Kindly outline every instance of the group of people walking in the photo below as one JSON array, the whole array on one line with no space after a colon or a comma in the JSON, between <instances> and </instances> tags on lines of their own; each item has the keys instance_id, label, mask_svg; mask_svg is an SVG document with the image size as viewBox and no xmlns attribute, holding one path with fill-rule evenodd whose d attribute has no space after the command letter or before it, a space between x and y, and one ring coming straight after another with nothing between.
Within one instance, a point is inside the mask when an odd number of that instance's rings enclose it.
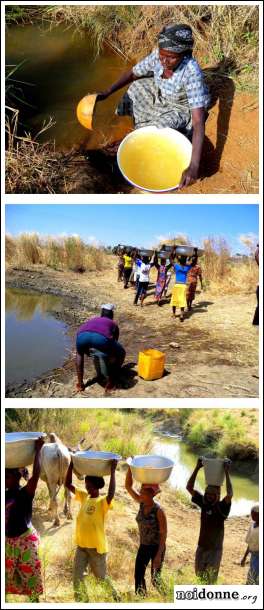
<instances>
[{"instance_id":1,"label":"group of people walking","mask_svg":"<svg viewBox=\"0 0 264 610\"><path fill-rule=\"evenodd\" d=\"M163 256L159 257L155 250L152 257L145 255L141 256L138 250L126 248L118 251L117 276L118 283L123 281L125 290L129 287L129 283L135 287L136 291L134 302L136 306L139 300L142 307L148 291L150 280L150 272L152 267L157 268L157 276L155 288L155 299L159 307L162 303L162 299L166 297L173 269L175 273L175 284L172 291L171 304L173 317L176 317L176 308L180 308L180 320L184 321L184 310L187 306L189 312L192 308L192 304L195 297L198 279L200 280L201 288L203 289L202 271L198 261L197 251L191 257L183 256L176 257L176 247L171 250L167 259Z\"/></svg>"},{"instance_id":2,"label":"group of people walking","mask_svg":"<svg viewBox=\"0 0 264 610\"><path fill-rule=\"evenodd\" d=\"M32 523L32 508L40 473L40 451L44 441L42 437L36 441L36 451L32 474L23 487L20 483L23 473L18 469L6 469L6 593L29 596L30 601L37 602L43 591L39 546L40 538ZM75 537L76 547L73 565L73 584L75 600L81 602L84 577L88 567L98 580L107 580L112 591L114 598L118 599L114 586L107 576L107 558L108 546L105 531L105 519L112 506L116 488L116 472L117 461L113 459L107 495L99 495L105 484L103 477L93 476L85 476L85 489L78 488L72 483L73 463L70 463L66 477L65 485L75 497L80 506L75 525ZM136 517L139 543L136 555L134 573L136 594L144 596L147 592L145 576L147 567L151 562L151 579L154 586L158 588L162 584L161 573L169 539L167 529L167 519L165 511L155 498L161 491L158 484L143 484L136 490L129 466L125 478L125 489L138 506ZM199 458L197 464L187 484L187 489L192 498L192 502L201 509L200 531L195 556L195 573L201 583L216 584L221 562L224 538L224 523L230 513L233 491L229 473L229 461L225 461L226 495L220 500L221 487L208 485L203 494L195 488L197 473L203 465ZM256 504L251 511L252 520L246 538L247 548L240 564L244 567L248 554L251 558L246 584L258 584L259 530L259 508Z\"/></svg>"}]
</instances>

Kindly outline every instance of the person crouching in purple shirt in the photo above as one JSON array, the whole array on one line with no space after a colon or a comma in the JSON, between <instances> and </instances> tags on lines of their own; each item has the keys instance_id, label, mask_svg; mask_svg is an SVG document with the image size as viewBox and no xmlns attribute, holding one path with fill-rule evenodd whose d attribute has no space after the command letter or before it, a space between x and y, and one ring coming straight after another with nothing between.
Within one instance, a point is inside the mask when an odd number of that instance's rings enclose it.
<instances>
[{"instance_id":1,"label":"person crouching in purple shirt","mask_svg":"<svg viewBox=\"0 0 264 610\"><path fill-rule=\"evenodd\" d=\"M110 391L115 389L118 376L125 358L126 353L122 345L118 342L119 336L119 327L113 319L115 306L111 304L105 304L101 306L101 316L92 318L79 327L76 338L76 360L77 384L77 391L85 391L85 385L83 381L84 369L84 355L90 356L90 350L94 349L100 352L104 355L108 373L105 391Z\"/></svg>"}]
</instances>

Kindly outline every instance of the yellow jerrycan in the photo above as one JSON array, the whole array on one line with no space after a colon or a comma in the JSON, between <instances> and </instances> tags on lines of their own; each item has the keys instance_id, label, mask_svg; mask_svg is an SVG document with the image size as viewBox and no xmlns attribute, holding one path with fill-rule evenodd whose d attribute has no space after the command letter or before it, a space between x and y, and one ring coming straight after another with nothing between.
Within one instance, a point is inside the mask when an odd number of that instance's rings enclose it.
<instances>
[{"instance_id":1,"label":"yellow jerrycan","mask_svg":"<svg viewBox=\"0 0 264 610\"><path fill-rule=\"evenodd\" d=\"M138 362L138 375L146 380L153 380L158 379L162 377L164 373L165 359L165 354L162 352L155 349L147 349L139 353Z\"/></svg>"}]
</instances>

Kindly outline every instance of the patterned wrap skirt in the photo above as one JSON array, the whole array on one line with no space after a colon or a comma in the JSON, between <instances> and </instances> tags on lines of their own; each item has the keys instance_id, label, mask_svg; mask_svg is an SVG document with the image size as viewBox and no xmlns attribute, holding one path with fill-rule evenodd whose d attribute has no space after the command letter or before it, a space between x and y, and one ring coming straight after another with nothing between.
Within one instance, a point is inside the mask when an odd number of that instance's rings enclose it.
<instances>
[{"instance_id":1,"label":"patterned wrap skirt","mask_svg":"<svg viewBox=\"0 0 264 610\"><path fill-rule=\"evenodd\" d=\"M36 595L37 598L43 591L41 572L41 562L39 556L39 547L40 539L39 535L33 527L30 527L25 533L17 537L6 537L5 544L5 569L6 585L5 589L7 594L30 595L28 596Z\"/></svg>"}]
</instances>

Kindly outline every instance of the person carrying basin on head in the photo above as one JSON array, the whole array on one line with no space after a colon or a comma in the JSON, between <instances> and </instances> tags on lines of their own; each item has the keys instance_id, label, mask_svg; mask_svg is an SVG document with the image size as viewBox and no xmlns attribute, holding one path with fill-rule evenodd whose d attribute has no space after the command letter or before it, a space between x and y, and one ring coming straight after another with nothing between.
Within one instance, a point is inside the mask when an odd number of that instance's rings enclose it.
<instances>
[{"instance_id":1,"label":"person carrying basin on head","mask_svg":"<svg viewBox=\"0 0 264 610\"><path fill-rule=\"evenodd\" d=\"M165 513L159 504L153 499L160 491L159 485L155 484L142 484L139 493L133 489L133 479L130 466L127 471L125 482L125 488L131 496L139 505L139 510L136 517L139 529L140 543L137 554L135 564L135 591L137 594L146 595L147 591L146 587L145 576L146 568L151 560L151 576L152 584L158 588L166 549L167 527L167 522Z\"/></svg>"},{"instance_id":2,"label":"person carrying basin on head","mask_svg":"<svg viewBox=\"0 0 264 610\"><path fill-rule=\"evenodd\" d=\"M164 27L158 35L158 46L146 57L140 61L131 69L122 75L120 79L106 90L101 92L97 96L97 101L104 100L116 91L127 85L132 83L118 105L116 112L119 115L131 115L136 129L144 126L168 127L178 130L192 140L192 155L189 167L183 172L179 187L187 186L199 177L199 168L205 132L205 122L207 117L210 98L201 68L192 56L194 41L191 27L184 24L173 24Z\"/></svg>"},{"instance_id":3,"label":"person carrying basin on head","mask_svg":"<svg viewBox=\"0 0 264 610\"><path fill-rule=\"evenodd\" d=\"M76 338L76 360L77 384L77 388L80 392L85 390L85 385L83 381L84 371L84 355L91 356L98 359L100 363L100 375L108 379L104 390L109 391L115 388L126 353L124 348L119 342L119 327L113 319L115 306L112 304L105 304L101 306L101 316L92 318L79 327Z\"/></svg>"},{"instance_id":4,"label":"person carrying basin on head","mask_svg":"<svg viewBox=\"0 0 264 610\"><path fill-rule=\"evenodd\" d=\"M256 290L257 303L254 314L252 322L252 324L258 326L259 324L259 285L258 283ZM259 268L259 244L257 244L254 257L256 262Z\"/></svg>"},{"instance_id":5,"label":"person carrying basin on head","mask_svg":"<svg viewBox=\"0 0 264 610\"><path fill-rule=\"evenodd\" d=\"M173 265L175 273L175 284L172 291L171 302L172 312L172 316L176 318L176 310L177 306L181 310L180 317L180 321L183 322L184 320L184 310L187 304L186 298L187 288L187 275L191 268L191 263L187 263L188 257L182 255L177 258L179 262L174 263L175 250L173 250L170 257L171 264Z\"/></svg>"},{"instance_id":6,"label":"person carrying basin on head","mask_svg":"<svg viewBox=\"0 0 264 610\"><path fill-rule=\"evenodd\" d=\"M201 286L201 290L203 290L202 271L201 267L198 263L198 258L197 254L194 254L191 260L191 266L187 276L187 289L186 298L188 310L191 311L192 307L192 303L195 298L196 291L198 279L199 278Z\"/></svg>"},{"instance_id":7,"label":"person carrying basin on head","mask_svg":"<svg viewBox=\"0 0 264 610\"><path fill-rule=\"evenodd\" d=\"M220 487L213 485L207 485L204 495L194 489L195 482L198 472L203 466L203 460L199 458L196 466L187 484L186 488L192 497L192 502L201 508L201 519L199 539L195 557L195 572L197 577L207 584L214 584L217 582L218 574L222 557L224 536L224 523L230 512L233 494L233 490L229 474L230 460L224 460L224 466L226 481L226 496L220 501Z\"/></svg>"},{"instance_id":8,"label":"person carrying basin on head","mask_svg":"<svg viewBox=\"0 0 264 610\"><path fill-rule=\"evenodd\" d=\"M241 566L245 565L247 557L250 553L250 564L247 576L246 585L259 585L259 505L255 504L251 509L251 515L252 521L249 527L246 537L245 541L247 544L247 548L245 553L241 561Z\"/></svg>"},{"instance_id":9,"label":"person carrying basin on head","mask_svg":"<svg viewBox=\"0 0 264 610\"><path fill-rule=\"evenodd\" d=\"M133 259L131 250L126 249L123 256L124 262L123 278L124 282L124 288L127 289L131 275L132 270L133 266Z\"/></svg>"},{"instance_id":10,"label":"person carrying basin on head","mask_svg":"<svg viewBox=\"0 0 264 610\"><path fill-rule=\"evenodd\" d=\"M75 554L73 570L73 577L74 595L76 601L83 601L82 588L82 583L88 566L97 579L108 581L114 595L115 592L109 579L107 579L107 557L108 546L105 531L105 521L107 513L111 509L116 487L115 472L117 465L117 460L112 460L110 480L107 495L100 496L99 490L103 488L105 483L103 477L85 475L85 490L80 489L75 487L72 483L73 462L71 461L66 475L65 486L74 494L75 498L80 504L80 509L76 521L75 537L77 546Z\"/></svg>"},{"instance_id":11,"label":"person carrying basin on head","mask_svg":"<svg viewBox=\"0 0 264 610\"><path fill-rule=\"evenodd\" d=\"M122 251L119 251L118 254L117 273L117 280L118 282L123 281L124 277L124 255Z\"/></svg>"},{"instance_id":12,"label":"person carrying basin on head","mask_svg":"<svg viewBox=\"0 0 264 610\"><path fill-rule=\"evenodd\" d=\"M5 470L5 486L6 490L5 503L6 534L5 547L6 557L5 568L6 594L25 595L29 596L30 602L39 602L39 595L43 593L43 586L41 574L41 563L39 555L39 547L40 541L39 534L32 525L32 506L40 474L40 452L45 440L42 437L36 440L35 447L36 451L34 461L32 474L30 477L27 469L22 469L14 468ZM23 475L28 483L24 486L20 486L20 481Z\"/></svg>"},{"instance_id":13,"label":"person carrying basin on head","mask_svg":"<svg viewBox=\"0 0 264 610\"><path fill-rule=\"evenodd\" d=\"M151 267L154 265L154 261L147 256L143 256L139 268L138 284L136 293L134 301L134 305L137 305L139 299L142 307L143 307L143 303L146 297L149 284Z\"/></svg>"},{"instance_id":14,"label":"person carrying basin on head","mask_svg":"<svg viewBox=\"0 0 264 610\"><path fill-rule=\"evenodd\" d=\"M158 306L160 306L162 297L165 296L166 289L168 286L168 272L172 265L172 262L166 265L166 258L162 257L159 264L157 255L155 252L154 264L158 271L155 290L155 299Z\"/></svg>"}]
</instances>

